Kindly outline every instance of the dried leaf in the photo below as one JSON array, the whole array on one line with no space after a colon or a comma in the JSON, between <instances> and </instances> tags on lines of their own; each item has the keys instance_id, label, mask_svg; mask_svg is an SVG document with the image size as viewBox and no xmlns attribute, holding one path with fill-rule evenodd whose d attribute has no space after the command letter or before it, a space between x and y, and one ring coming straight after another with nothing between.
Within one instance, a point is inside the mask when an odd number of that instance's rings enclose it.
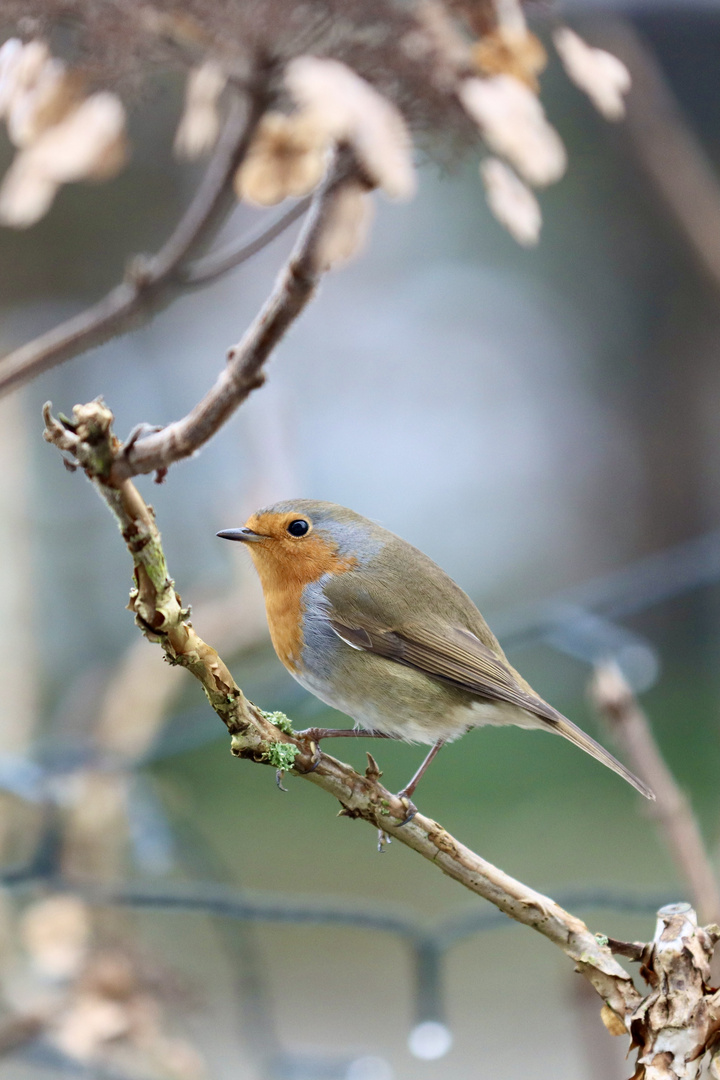
<instances>
[{"instance_id":1,"label":"dried leaf","mask_svg":"<svg viewBox=\"0 0 720 1080\"><path fill-rule=\"evenodd\" d=\"M628 1033L627 1027L619 1015L608 1005L604 1004L601 1009L600 1015L604 1025L611 1035L616 1036L626 1036Z\"/></svg>"},{"instance_id":2,"label":"dried leaf","mask_svg":"<svg viewBox=\"0 0 720 1080\"><path fill-rule=\"evenodd\" d=\"M463 80L458 91L461 102L470 116L477 122L488 145L512 164L524 179L534 186L544 186L558 180L566 170L567 158L564 146L556 130L548 123L541 104L532 92L521 82L509 75L500 75L485 79L474 78Z\"/></svg>"},{"instance_id":3,"label":"dried leaf","mask_svg":"<svg viewBox=\"0 0 720 1080\"><path fill-rule=\"evenodd\" d=\"M85 904L75 896L51 896L28 907L22 917L20 925L21 939L34 965L42 975L54 979L67 979L76 976L86 958L90 934L90 923L88 910Z\"/></svg>"},{"instance_id":4,"label":"dried leaf","mask_svg":"<svg viewBox=\"0 0 720 1080\"><path fill-rule=\"evenodd\" d=\"M185 108L174 140L174 151L180 157L193 160L210 151L217 141L220 128L220 119L218 109L218 100L226 84L226 77L222 68L215 61L208 61L189 72L186 88Z\"/></svg>"},{"instance_id":5,"label":"dried leaf","mask_svg":"<svg viewBox=\"0 0 720 1080\"><path fill-rule=\"evenodd\" d=\"M119 98L110 92L100 92L87 98L60 122L47 129L29 146L17 154L0 187L0 222L18 227L27 227L41 218L48 209L60 184L85 179L100 180L109 178L119 170L126 158L125 127L125 110Z\"/></svg>"},{"instance_id":6,"label":"dried leaf","mask_svg":"<svg viewBox=\"0 0 720 1080\"><path fill-rule=\"evenodd\" d=\"M278 112L269 112L262 118L245 159L235 175L235 189L239 197L249 202L264 206L273 205L288 197L301 197L313 190L325 172L327 142L325 134L310 116L297 112L289 116Z\"/></svg>"},{"instance_id":7,"label":"dried leaf","mask_svg":"<svg viewBox=\"0 0 720 1080\"><path fill-rule=\"evenodd\" d=\"M497 29L481 38L473 47L472 54L474 64L481 73L488 76L506 74L514 77L529 87L532 91L537 92L538 84L537 75L544 70L547 62L547 54L540 40L525 28L514 30L499 26Z\"/></svg>"},{"instance_id":8,"label":"dried leaf","mask_svg":"<svg viewBox=\"0 0 720 1080\"><path fill-rule=\"evenodd\" d=\"M615 56L603 50L589 46L582 38L569 28L563 26L554 32L553 41L569 78L588 95L599 112L608 120L620 120L626 115L624 97L631 89L631 76L625 65Z\"/></svg>"},{"instance_id":9,"label":"dried leaf","mask_svg":"<svg viewBox=\"0 0 720 1080\"><path fill-rule=\"evenodd\" d=\"M35 142L44 131L61 121L73 106L77 105L81 96L81 80L69 73L64 62L50 57L31 86L17 90L7 108L7 128L10 139L18 147L25 147Z\"/></svg>"},{"instance_id":10,"label":"dried leaf","mask_svg":"<svg viewBox=\"0 0 720 1080\"><path fill-rule=\"evenodd\" d=\"M542 217L539 204L533 192L521 181L510 167L496 158L490 158L481 163L480 170L485 187L488 204L495 217L503 224L517 241L524 246L534 246L538 243L542 222Z\"/></svg>"},{"instance_id":11,"label":"dried leaf","mask_svg":"<svg viewBox=\"0 0 720 1080\"><path fill-rule=\"evenodd\" d=\"M369 230L373 214L372 200L365 187L361 184L348 182L337 191L329 207L322 234L317 244L316 257L319 269L326 270L345 263L361 251L364 246Z\"/></svg>"},{"instance_id":12,"label":"dried leaf","mask_svg":"<svg viewBox=\"0 0 720 1080\"><path fill-rule=\"evenodd\" d=\"M128 1010L123 1004L92 994L84 994L76 998L69 1010L58 1020L51 1039L64 1053L80 1061L87 1061L95 1057L105 1044L126 1034L130 1026L130 1018Z\"/></svg>"},{"instance_id":13,"label":"dried leaf","mask_svg":"<svg viewBox=\"0 0 720 1080\"><path fill-rule=\"evenodd\" d=\"M311 117L329 140L349 142L353 147L361 164L368 174L391 198L402 199L410 198L415 192L415 178L412 160L412 146L405 123L399 110L368 83L343 63L335 60L304 56L293 59L286 68L285 83L290 93L305 115Z\"/></svg>"}]
</instances>

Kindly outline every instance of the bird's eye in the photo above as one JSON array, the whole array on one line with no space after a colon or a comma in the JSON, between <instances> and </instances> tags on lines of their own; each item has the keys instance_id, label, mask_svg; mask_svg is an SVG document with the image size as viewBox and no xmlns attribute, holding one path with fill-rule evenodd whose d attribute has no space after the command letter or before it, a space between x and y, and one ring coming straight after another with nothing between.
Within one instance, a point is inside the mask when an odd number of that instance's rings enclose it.
<instances>
[{"instance_id":1,"label":"bird's eye","mask_svg":"<svg viewBox=\"0 0 720 1080\"><path fill-rule=\"evenodd\" d=\"M294 537L301 537L307 534L310 528L309 523L303 519L296 519L291 521L287 527L287 532Z\"/></svg>"}]
</instances>

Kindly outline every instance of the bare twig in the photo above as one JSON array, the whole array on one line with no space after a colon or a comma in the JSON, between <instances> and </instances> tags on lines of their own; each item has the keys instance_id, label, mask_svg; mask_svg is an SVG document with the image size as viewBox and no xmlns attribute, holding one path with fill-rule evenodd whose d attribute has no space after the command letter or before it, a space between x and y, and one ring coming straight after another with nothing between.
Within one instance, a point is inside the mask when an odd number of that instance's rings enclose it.
<instances>
[{"instance_id":1,"label":"bare twig","mask_svg":"<svg viewBox=\"0 0 720 1080\"><path fill-rule=\"evenodd\" d=\"M238 100L233 100L224 130L201 183L190 205L166 243L156 255L133 260L123 282L111 290L102 300L6 356L0 363L0 394L41 373L101 344L153 315L171 300L178 285L177 270L217 228L231 205L230 187L233 175L244 155L264 105L259 95L246 107Z\"/></svg>"},{"instance_id":2,"label":"bare twig","mask_svg":"<svg viewBox=\"0 0 720 1080\"><path fill-rule=\"evenodd\" d=\"M184 288L198 287L208 285L224 274L237 267L257 254L281 235L308 210L312 202L311 198L306 196L254 239L248 241L243 238L233 241L222 248L190 263L178 272L178 280Z\"/></svg>"},{"instance_id":3,"label":"bare twig","mask_svg":"<svg viewBox=\"0 0 720 1080\"><path fill-rule=\"evenodd\" d=\"M690 891L693 902L702 919L720 920L720 890L696 820L689 802L662 757L645 714L619 669L614 664L606 664L596 670L591 689L592 698L600 714L609 722L631 765L656 793L656 802L646 809L657 821L672 857Z\"/></svg>"},{"instance_id":4,"label":"bare twig","mask_svg":"<svg viewBox=\"0 0 720 1080\"><path fill-rule=\"evenodd\" d=\"M317 251L330 212L345 183L350 182L355 170L350 157L341 154L313 199L313 207L295 247L270 296L240 342L229 350L226 366L209 392L184 418L127 446L112 465L112 482L118 483L133 476L165 469L173 463L191 455L212 437L246 398L264 382L263 366L286 331L312 298L325 267L318 262Z\"/></svg>"},{"instance_id":5,"label":"bare twig","mask_svg":"<svg viewBox=\"0 0 720 1080\"><path fill-rule=\"evenodd\" d=\"M401 825L406 816L406 805L385 789L374 776L361 776L348 766L324 754L314 771L305 773L313 764L312 749L272 723L244 695L216 651L202 641L189 622L169 577L154 517L129 479L115 484L113 460L120 447L111 432L112 414L100 401L75 408L72 421L61 425L45 407L46 440L73 454L116 517L134 562L136 587L132 591L129 605L146 637L161 644L170 662L185 667L200 681L211 704L231 733L234 755L290 769L339 799L346 816L363 818L416 851L479 896L489 900L504 913L542 933L569 956L613 1011L624 1018L641 1000L631 980L607 948L582 922L551 900L504 873L458 842L440 825L419 813L408 825Z\"/></svg>"}]
</instances>

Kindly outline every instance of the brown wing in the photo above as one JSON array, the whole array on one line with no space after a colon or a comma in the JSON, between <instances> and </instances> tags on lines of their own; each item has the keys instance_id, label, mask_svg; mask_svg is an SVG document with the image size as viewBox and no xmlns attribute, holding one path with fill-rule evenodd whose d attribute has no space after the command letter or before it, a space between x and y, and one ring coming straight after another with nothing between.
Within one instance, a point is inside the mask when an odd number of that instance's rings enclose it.
<instances>
[{"instance_id":1,"label":"brown wing","mask_svg":"<svg viewBox=\"0 0 720 1080\"><path fill-rule=\"evenodd\" d=\"M368 621L365 626L350 626L334 615L330 615L329 622L336 634L354 648L375 653L463 689L480 697L516 705L552 723L557 723L562 716L541 699L521 689L507 665L470 632L453 627L443 628L442 632L427 626L414 626L401 631L389 630L371 626Z\"/></svg>"},{"instance_id":2,"label":"brown wing","mask_svg":"<svg viewBox=\"0 0 720 1080\"><path fill-rule=\"evenodd\" d=\"M540 718L554 732L563 736L620 775L648 799L655 799L654 793L645 784L587 734L541 699L521 686L515 678L512 671L492 649L485 645L471 632L457 627L443 627L442 631L426 626L405 627L402 632L383 628L366 616L353 616L353 622L365 624L350 626L335 614L330 614L329 621L335 633L354 648L375 653L463 689L482 698L513 704Z\"/></svg>"}]
</instances>

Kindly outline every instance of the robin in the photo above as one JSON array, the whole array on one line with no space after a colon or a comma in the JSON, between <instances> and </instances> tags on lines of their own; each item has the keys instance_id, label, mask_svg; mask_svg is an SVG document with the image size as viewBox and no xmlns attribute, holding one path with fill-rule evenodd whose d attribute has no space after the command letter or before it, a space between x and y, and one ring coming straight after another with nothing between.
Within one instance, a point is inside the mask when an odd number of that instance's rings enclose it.
<instances>
[{"instance_id":1,"label":"robin","mask_svg":"<svg viewBox=\"0 0 720 1080\"><path fill-rule=\"evenodd\" d=\"M327 737L365 736L393 738L433 745L421 766L399 796L409 800L423 774L444 743L454 739L473 727L488 724L536 728L562 735L624 778L648 799L655 799L651 790L593 739L542 699L508 662L498 642L474 603L442 569L409 543L354 511L328 502L300 499L278 503L254 513L243 528L220 531L217 536L246 543L262 583L270 632L276 654L296 680L325 703L347 714L361 727L349 730L313 728L299 734L317 743Z\"/></svg>"}]
</instances>

